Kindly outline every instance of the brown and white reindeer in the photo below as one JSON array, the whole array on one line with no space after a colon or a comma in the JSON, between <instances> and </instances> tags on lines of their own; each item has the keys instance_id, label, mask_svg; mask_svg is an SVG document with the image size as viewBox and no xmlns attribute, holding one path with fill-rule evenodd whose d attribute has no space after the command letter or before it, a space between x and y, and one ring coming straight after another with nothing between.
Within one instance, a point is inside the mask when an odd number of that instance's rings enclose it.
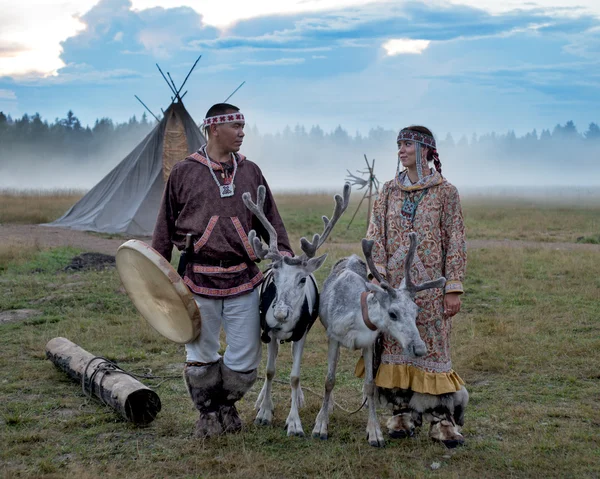
<instances>
[{"instance_id":1,"label":"brown and white reindeer","mask_svg":"<svg viewBox=\"0 0 600 479\"><path fill-rule=\"evenodd\" d=\"M267 366L266 379L255 405L258 412L254 423L261 425L271 425L273 416L272 385L280 342L291 341L293 362L290 378L291 386L291 407L286 422L287 436L304 436L298 409L304 405L304 398L300 383L300 364L307 333L318 315L319 293L313 274L325 261L327 254L315 258L316 251L324 244L338 220L347 208L351 189L350 184L346 182L343 192L343 197L335 195L335 209L331 220L323 216L324 230L321 235L315 234L311 243L305 237L300 240L303 255L291 257L280 255L277 246L277 233L264 214L265 187L259 185L256 204L252 202L250 193L246 192L242 196L245 205L260 221L269 234L269 245L265 248L253 229L248 236L258 258L271 260L271 267L261 288L261 324L263 331L263 341L268 343Z\"/></svg>"},{"instance_id":2,"label":"brown and white reindeer","mask_svg":"<svg viewBox=\"0 0 600 479\"><path fill-rule=\"evenodd\" d=\"M373 353L375 341L380 333L385 333L391 336L401 344L404 350L418 356L426 355L427 349L419 334L416 324L418 308L414 301L415 293L427 289L444 287L446 279L442 277L416 286L412 281L410 272L417 246L416 233L410 233L410 247L405 260L405 276L399 288L395 289L384 280L375 267L372 257L373 241L362 239L362 248L367 264L356 255L339 260L334 266L330 275L324 283L319 310L320 319L327 331L328 341L328 367L323 404L315 422L313 437L327 439L332 390L335 384L335 375L341 346L351 349L362 349L365 368L364 393L367 399L368 409L367 438L371 446L382 447L385 443L376 414L375 389L373 374ZM379 281L379 285L372 284L368 279L367 265L374 278Z\"/></svg>"}]
</instances>

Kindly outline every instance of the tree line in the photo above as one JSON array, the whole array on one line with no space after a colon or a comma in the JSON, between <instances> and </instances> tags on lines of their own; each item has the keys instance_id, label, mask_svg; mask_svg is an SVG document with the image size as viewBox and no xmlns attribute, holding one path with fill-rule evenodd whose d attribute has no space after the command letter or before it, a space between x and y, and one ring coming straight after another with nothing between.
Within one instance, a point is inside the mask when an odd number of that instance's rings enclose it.
<instances>
[{"instance_id":1,"label":"tree line","mask_svg":"<svg viewBox=\"0 0 600 479\"><path fill-rule=\"evenodd\" d=\"M271 175L277 175L282 186L289 180L289 187L326 187L339 180L346 171L364 167L364 153L370 158L377 158L379 178L390 178L396 167L396 141L397 131L375 126L366 135L359 132L352 134L341 126L327 132L317 125L307 128L300 125L293 127L287 126L277 133L262 133L256 125L247 125L243 152ZM83 163L103 165L104 173L121 161L157 123L153 119L149 120L145 113L138 120L135 115L125 122L119 123L105 117L96 120L92 126L83 126L73 111L69 110L64 118L57 118L53 121L44 120L38 113L15 119L0 111L0 167L8 168L10 164L20 163L23 168L34 166L41 161L71 166L75 169ZM571 120L550 129L534 130L518 137L512 129L504 133L464 136L455 139L451 134L438 135L438 149L447 173L464 178L467 171L479 170L481 177L511 168L530 167L530 175L536 174L532 166L555 171L563 164L572 170L577 168L581 172L600 164L600 128L597 123L591 123L581 132ZM293 178L288 178L290 170L295 171ZM555 179L560 182L561 176L555 172Z\"/></svg>"},{"instance_id":2,"label":"tree line","mask_svg":"<svg viewBox=\"0 0 600 479\"><path fill-rule=\"evenodd\" d=\"M108 142L114 144L133 136L139 139L150 131L156 124L155 120L149 121L145 112L138 121L135 115L125 122L119 123L105 117L96 120L93 126L83 126L73 111L69 110L64 119L57 118L52 122L42 119L39 113L31 115L25 114L20 118L14 119L0 110L0 142L2 153L12 148L28 146L35 147L43 145L44 150L58 150L62 153L71 154L84 154ZM449 132L444 138L438 138L439 149L448 148L474 146L480 144L491 144L512 146L516 143L520 145L533 145L558 140L568 140L588 142L600 141L600 127L594 122L590 123L585 131L579 132L573 121L568 121L563 125L558 124L552 129L534 130L518 137L512 129L503 134L493 132L479 136L474 134L468 138L465 134L456 140ZM351 144L363 146L376 145L383 143L395 143L397 132L380 127L372 128L366 136L358 132L353 135L340 126L328 133L316 124L309 129L297 124L294 128L287 126L280 132L261 134L256 126L247 126L248 138L260 138L267 143L279 141L289 141L293 143L306 140L318 145L324 143L340 146Z\"/></svg>"}]
</instances>

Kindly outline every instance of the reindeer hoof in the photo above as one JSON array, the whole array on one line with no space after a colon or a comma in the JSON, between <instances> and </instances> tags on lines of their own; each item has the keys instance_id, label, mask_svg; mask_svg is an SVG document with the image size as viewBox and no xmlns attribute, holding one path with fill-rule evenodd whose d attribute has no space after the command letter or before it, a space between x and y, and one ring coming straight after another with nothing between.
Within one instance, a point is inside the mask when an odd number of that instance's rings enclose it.
<instances>
[{"instance_id":1,"label":"reindeer hoof","mask_svg":"<svg viewBox=\"0 0 600 479\"><path fill-rule=\"evenodd\" d=\"M460 446L465 446L465 442L464 439L455 439L451 440L445 440L439 441L443 443L445 447L449 449L453 449Z\"/></svg>"},{"instance_id":2,"label":"reindeer hoof","mask_svg":"<svg viewBox=\"0 0 600 479\"><path fill-rule=\"evenodd\" d=\"M389 434L390 438L397 439L402 439L412 437L414 437L415 431L414 429L407 430L401 429L403 430L389 430Z\"/></svg>"},{"instance_id":3,"label":"reindeer hoof","mask_svg":"<svg viewBox=\"0 0 600 479\"><path fill-rule=\"evenodd\" d=\"M316 432L312 434L312 436L313 438L323 440L328 440L328 434L326 433L320 433Z\"/></svg>"},{"instance_id":4,"label":"reindeer hoof","mask_svg":"<svg viewBox=\"0 0 600 479\"><path fill-rule=\"evenodd\" d=\"M302 430L298 431L289 431L288 429L287 436L290 437L305 437L305 433Z\"/></svg>"},{"instance_id":5,"label":"reindeer hoof","mask_svg":"<svg viewBox=\"0 0 600 479\"><path fill-rule=\"evenodd\" d=\"M385 447L385 441L374 440L370 440L372 441L369 441L370 446L375 447Z\"/></svg>"},{"instance_id":6,"label":"reindeer hoof","mask_svg":"<svg viewBox=\"0 0 600 479\"><path fill-rule=\"evenodd\" d=\"M254 422L256 425L263 426L269 426L271 425L271 421L267 419L263 418L256 418Z\"/></svg>"}]
</instances>

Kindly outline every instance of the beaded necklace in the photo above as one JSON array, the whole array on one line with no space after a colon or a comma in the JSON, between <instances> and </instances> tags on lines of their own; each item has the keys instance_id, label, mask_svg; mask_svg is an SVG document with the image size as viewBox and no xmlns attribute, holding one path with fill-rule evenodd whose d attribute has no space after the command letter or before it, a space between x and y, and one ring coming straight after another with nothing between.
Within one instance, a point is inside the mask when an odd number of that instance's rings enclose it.
<instances>
[{"instance_id":1,"label":"beaded necklace","mask_svg":"<svg viewBox=\"0 0 600 479\"><path fill-rule=\"evenodd\" d=\"M232 158L234 167L232 176L230 182L222 185L220 183L216 176L212 167L212 160L210 159L206 150L206 146L204 146L202 151L208 162L209 170L215 182L219 188L221 198L230 197L234 195L235 188L234 181L238 166L235 155L231 153Z\"/></svg>"}]
</instances>

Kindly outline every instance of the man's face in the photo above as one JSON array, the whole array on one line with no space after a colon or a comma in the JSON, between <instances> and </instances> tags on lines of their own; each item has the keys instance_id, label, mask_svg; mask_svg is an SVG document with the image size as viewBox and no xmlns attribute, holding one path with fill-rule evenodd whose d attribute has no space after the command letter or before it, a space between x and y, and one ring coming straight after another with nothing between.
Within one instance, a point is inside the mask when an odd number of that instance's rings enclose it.
<instances>
[{"instance_id":1,"label":"man's face","mask_svg":"<svg viewBox=\"0 0 600 479\"><path fill-rule=\"evenodd\" d=\"M233 122L231 123L226 123L211 126L211 140L216 142L222 149L228 152L238 152L242 144L245 135L244 130L244 122ZM228 110L225 114L236 113L236 110Z\"/></svg>"}]
</instances>

